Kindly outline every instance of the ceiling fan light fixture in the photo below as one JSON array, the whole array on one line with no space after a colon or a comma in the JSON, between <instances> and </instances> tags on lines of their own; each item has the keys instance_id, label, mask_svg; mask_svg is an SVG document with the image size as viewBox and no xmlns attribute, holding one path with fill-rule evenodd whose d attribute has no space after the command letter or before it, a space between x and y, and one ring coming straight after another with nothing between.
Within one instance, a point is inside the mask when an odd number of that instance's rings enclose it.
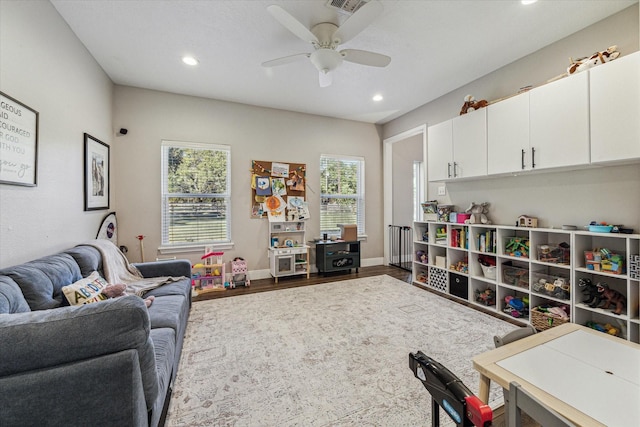
<instances>
[{"instance_id":1,"label":"ceiling fan light fixture","mask_svg":"<svg viewBox=\"0 0 640 427\"><path fill-rule=\"evenodd\" d=\"M340 65L342 61L342 55L338 52L334 50L330 49L318 49L312 53L311 52L310 59L311 61L318 71L325 73L325 74L336 69Z\"/></svg>"}]
</instances>

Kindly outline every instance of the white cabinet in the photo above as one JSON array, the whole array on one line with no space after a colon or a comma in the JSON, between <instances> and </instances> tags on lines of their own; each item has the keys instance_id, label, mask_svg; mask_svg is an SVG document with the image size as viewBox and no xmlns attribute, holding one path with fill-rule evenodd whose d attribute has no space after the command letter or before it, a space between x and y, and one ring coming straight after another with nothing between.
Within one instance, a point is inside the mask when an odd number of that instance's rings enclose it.
<instances>
[{"instance_id":1,"label":"white cabinet","mask_svg":"<svg viewBox=\"0 0 640 427\"><path fill-rule=\"evenodd\" d=\"M598 324L609 324L618 329L620 336L636 343L640 342L640 235L634 235L505 226L501 225L463 224L418 221L414 223L413 279L415 284L463 301L468 304L526 323L535 320L531 310L515 310L509 302L515 298L531 308L542 306L569 307L569 319L573 322L583 324L594 322ZM614 305L604 309L604 300L592 306L585 301L585 278L594 283L604 283L624 296L620 312L616 314ZM585 254L594 251L601 251L611 257L609 265L618 264L617 268L596 265L586 260ZM491 268L483 264L495 264Z\"/></svg>"},{"instance_id":2,"label":"white cabinet","mask_svg":"<svg viewBox=\"0 0 640 427\"><path fill-rule=\"evenodd\" d=\"M428 132L428 181L439 181L486 176L487 172L486 158L487 154L486 127L486 109L481 109L429 127Z\"/></svg>"},{"instance_id":3,"label":"white cabinet","mask_svg":"<svg viewBox=\"0 0 640 427\"><path fill-rule=\"evenodd\" d=\"M309 258L309 246L305 244L305 227L306 223L303 221L287 221L283 222L269 222L270 231L269 236L270 246L268 252L270 272L277 284L279 277L305 274L308 278L310 277Z\"/></svg>"},{"instance_id":4,"label":"white cabinet","mask_svg":"<svg viewBox=\"0 0 640 427\"><path fill-rule=\"evenodd\" d=\"M486 129L487 112L486 107L478 110L453 118L453 178L467 178L483 176L487 176L487 133Z\"/></svg>"},{"instance_id":5,"label":"white cabinet","mask_svg":"<svg viewBox=\"0 0 640 427\"><path fill-rule=\"evenodd\" d=\"M636 52L590 70L591 146L591 163L609 162L640 159L640 52Z\"/></svg>"},{"instance_id":6,"label":"white cabinet","mask_svg":"<svg viewBox=\"0 0 640 427\"><path fill-rule=\"evenodd\" d=\"M487 135L488 157L488 174L516 173L530 168L529 125L529 93L527 92L487 106Z\"/></svg>"},{"instance_id":7,"label":"white cabinet","mask_svg":"<svg viewBox=\"0 0 640 427\"><path fill-rule=\"evenodd\" d=\"M529 91L530 113L530 146L531 162L527 166L533 169L546 169L590 164L589 125L589 100L588 73L583 72L539 87Z\"/></svg>"},{"instance_id":8,"label":"white cabinet","mask_svg":"<svg viewBox=\"0 0 640 427\"><path fill-rule=\"evenodd\" d=\"M452 120L447 121L428 127L428 181L439 181L446 180L452 177L453 157L453 139Z\"/></svg>"}]
</instances>

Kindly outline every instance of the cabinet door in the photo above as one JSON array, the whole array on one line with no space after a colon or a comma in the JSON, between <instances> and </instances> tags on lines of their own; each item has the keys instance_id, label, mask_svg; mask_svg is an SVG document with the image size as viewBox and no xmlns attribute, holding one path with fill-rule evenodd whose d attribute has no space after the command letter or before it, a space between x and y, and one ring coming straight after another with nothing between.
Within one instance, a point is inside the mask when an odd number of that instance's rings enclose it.
<instances>
[{"instance_id":1,"label":"cabinet door","mask_svg":"<svg viewBox=\"0 0 640 427\"><path fill-rule=\"evenodd\" d=\"M515 173L531 167L529 144L529 93L527 92L496 103L487 107L487 133L488 161L487 170L489 174Z\"/></svg>"},{"instance_id":2,"label":"cabinet door","mask_svg":"<svg viewBox=\"0 0 640 427\"><path fill-rule=\"evenodd\" d=\"M428 128L428 181L440 181L448 179L452 177L453 157L452 132L452 121L448 120Z\"/></svg>"},{"instance_id":3,"label":"cabinet door","mask_svg":"<svg viewBox=\"0 0 640 427\"><path fill-rule=\"evenodd\" d=\"M590 162L588 73L582 72L575 75L553 82L530 91L530 142L532 157L532 169L541 169L588 164Z\"/></svg>"},{"instance_id":4,"label":"cabinet door","mask_svg":"<svg viewBox=\"0 0 640 427\"><path fill-rule=\"evenodd\" d=\"M590 70L591 142L591 163L623 160L640 159L640 51Z\"/></svg>"},{"instance_id":5,"label":"cabinet door","mask_svg":"<svg viewBox=\"0 0 640 427\"><path fill-rule=\"evenodd\" d=\"M465 178L483 176L487 176L487 111L485 107L481 109L471 112L453 119L453 158L454 164L452 170L453 178Z\"/></svg>"}]
</instances>

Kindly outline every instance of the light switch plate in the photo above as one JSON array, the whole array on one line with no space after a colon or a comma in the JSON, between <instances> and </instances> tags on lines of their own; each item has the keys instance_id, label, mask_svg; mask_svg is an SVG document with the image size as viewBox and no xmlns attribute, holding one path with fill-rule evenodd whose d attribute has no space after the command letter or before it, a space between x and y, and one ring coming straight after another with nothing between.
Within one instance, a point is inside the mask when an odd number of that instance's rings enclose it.
<instances>
[{"instance_id":1,"label":"light switch plate","mask_svg":"<svg viewBox=\"0 0 640 427\"><path fill-rule=\"evenodd\" d=\"M443 196L446 195L446 187L444 186L439 186L438 189L438 194L439 196Z\"/></svg>"}]
</instances>

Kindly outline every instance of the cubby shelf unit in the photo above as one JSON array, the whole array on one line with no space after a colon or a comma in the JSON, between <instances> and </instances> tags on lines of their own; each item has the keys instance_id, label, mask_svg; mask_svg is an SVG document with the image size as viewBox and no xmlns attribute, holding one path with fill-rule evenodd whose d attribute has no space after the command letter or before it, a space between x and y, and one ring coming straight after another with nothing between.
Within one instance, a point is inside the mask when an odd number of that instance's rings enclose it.
<instances>
[{"instance_id":1,"label":"cubby shelf unit","mask_svg":"<svg viewBox=\"0 0 640 427\"><path fill-rule=\"evenodd\" d=\"M640 343L640 272L637 268L640 251L640 234L599 233L577 230L531 228L497 225L445 223L417 220L414 224L413 282L418 285L469 303L523 323L531 322L530 313L514 318L504 310L508 307L504 297L512 296L528 300L530 309L545 304L569 306L570 322L582 324L593 322L611 325L619 329L621 338ZM584 303L585 296L579 286L580 279L590 279L593 284L603 283L626 296L626 304L621 314L615 314L611 309L593 308ZM616 273L590 269L585 260L585 252L605 248L623 258L625 270ZM480 256L493 258L497 267L493 270L483 268L479 260ZM494 292L495 301L477 301L477 295L488 289ZM467 241L462 245L459 238L462 234ZM522 248L528 242L528 251ZM467 268L461 268L466 262Z\"/></svg>"}]
</instances>

